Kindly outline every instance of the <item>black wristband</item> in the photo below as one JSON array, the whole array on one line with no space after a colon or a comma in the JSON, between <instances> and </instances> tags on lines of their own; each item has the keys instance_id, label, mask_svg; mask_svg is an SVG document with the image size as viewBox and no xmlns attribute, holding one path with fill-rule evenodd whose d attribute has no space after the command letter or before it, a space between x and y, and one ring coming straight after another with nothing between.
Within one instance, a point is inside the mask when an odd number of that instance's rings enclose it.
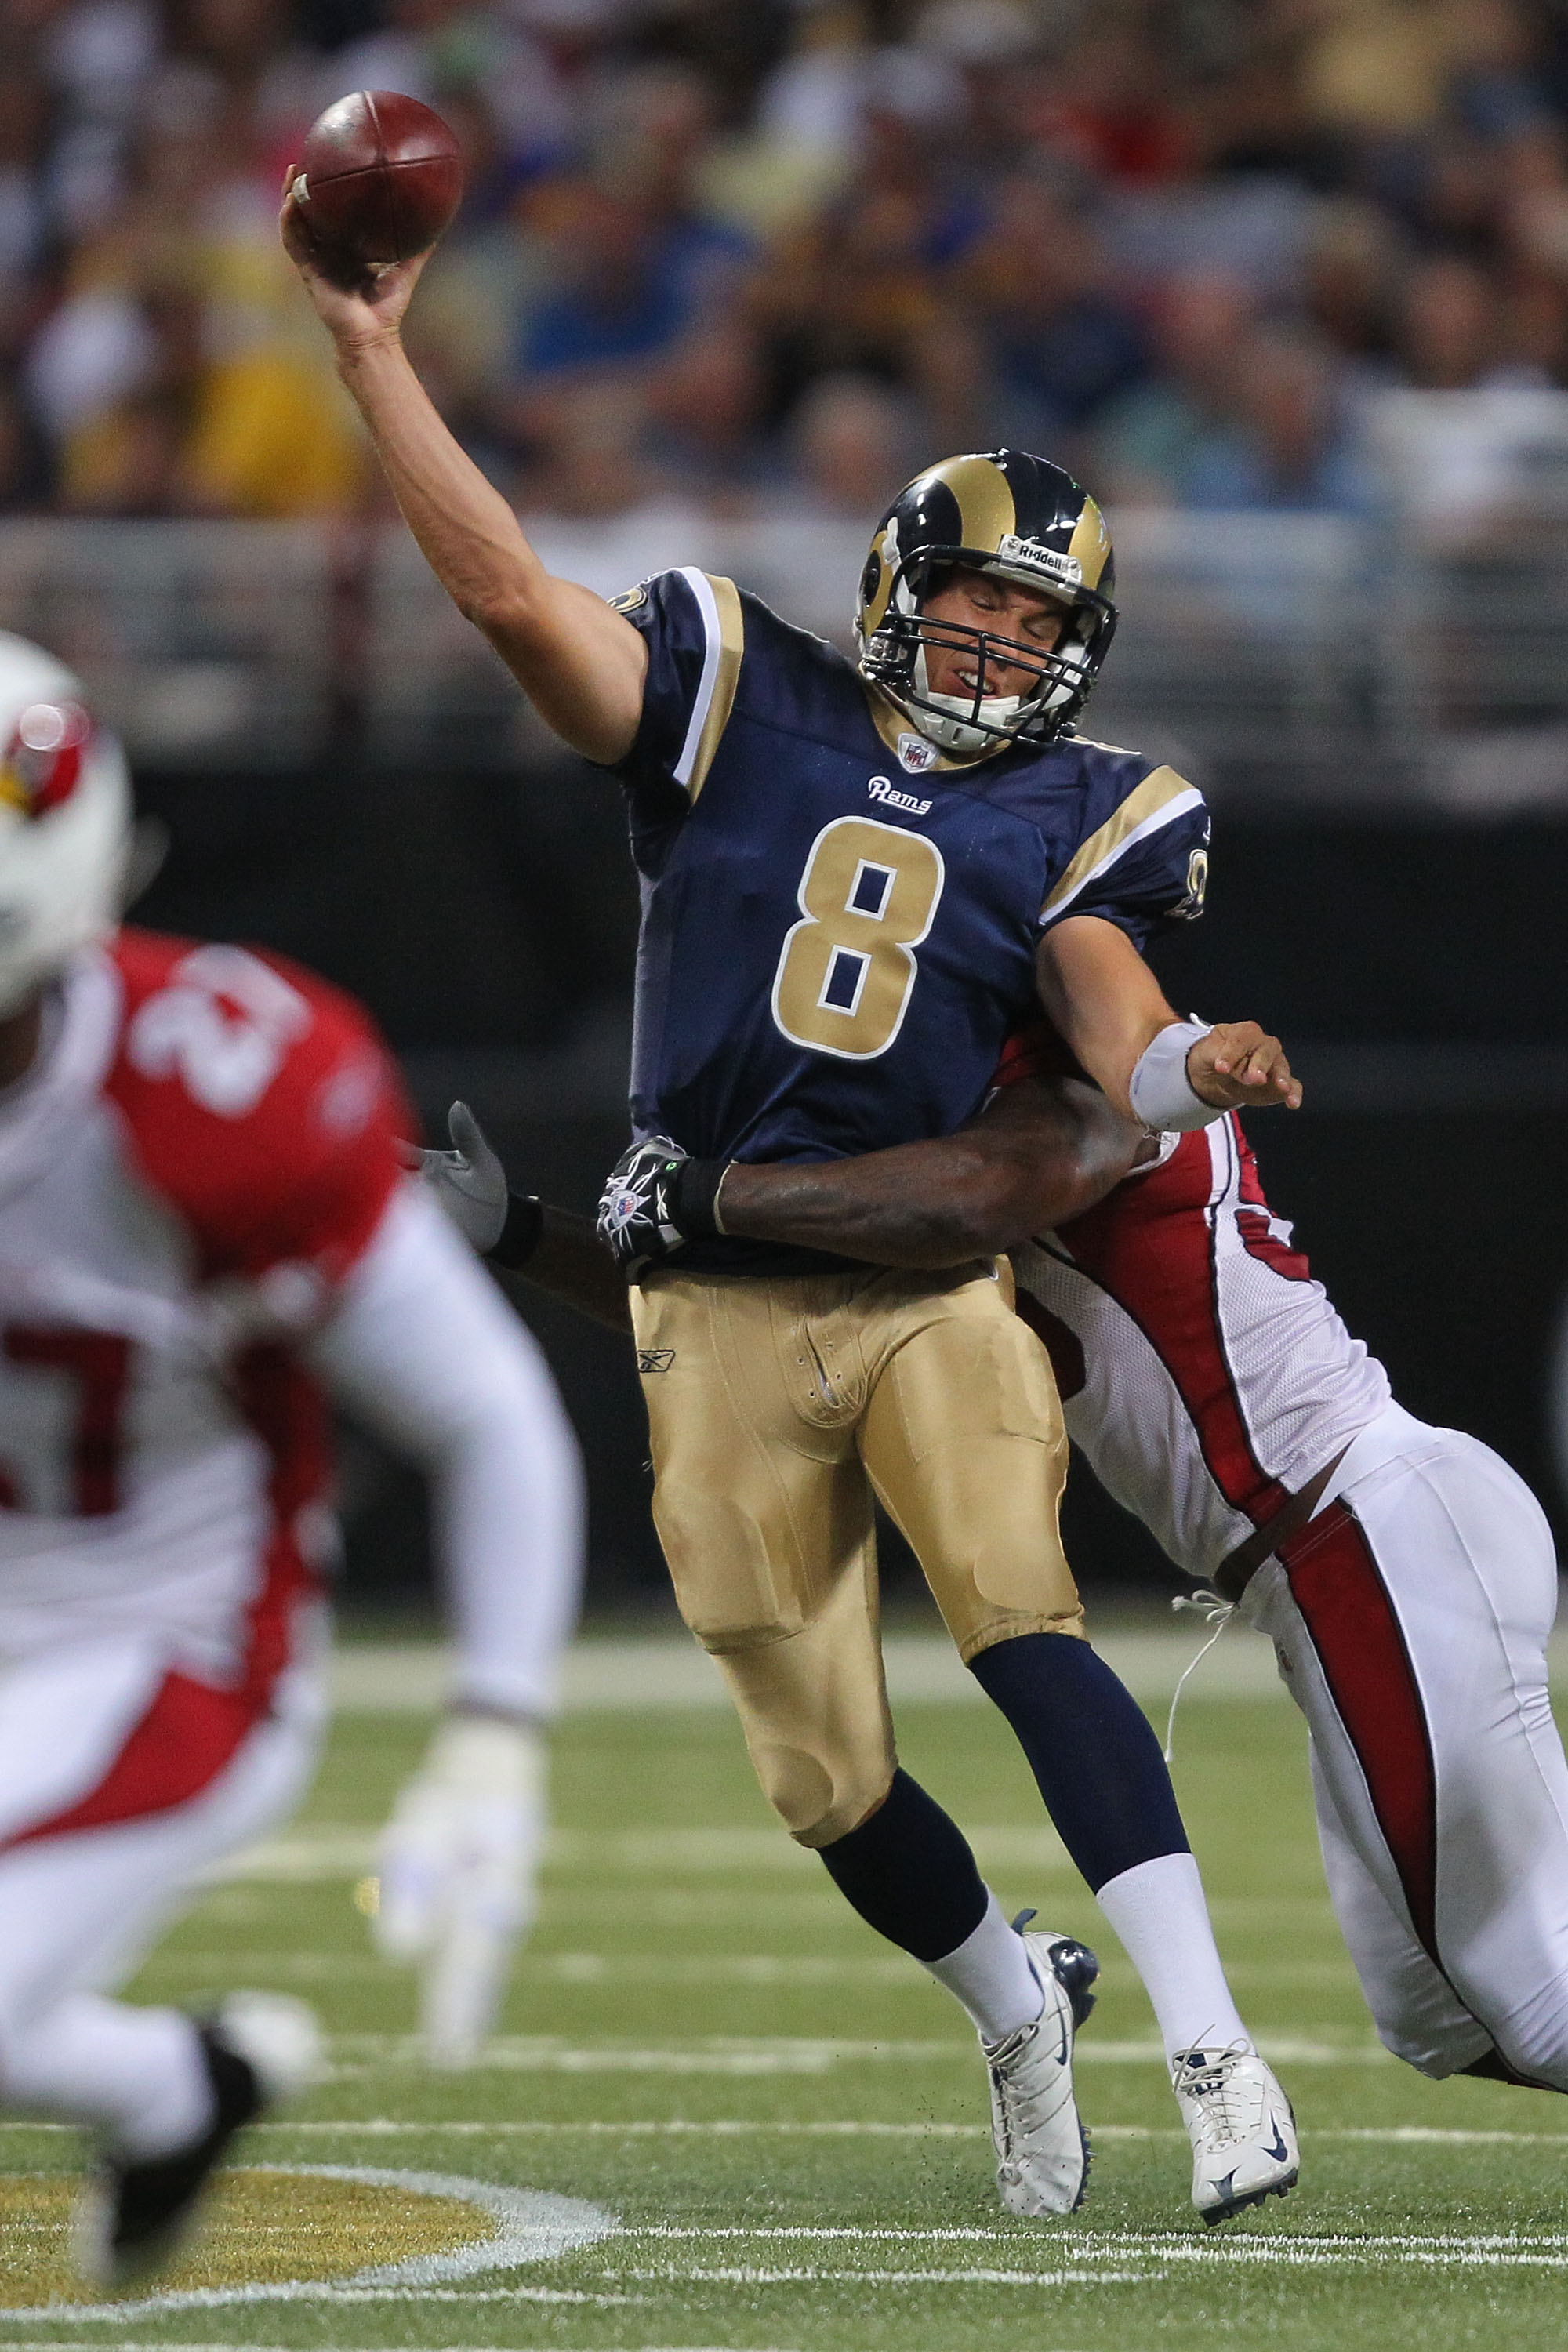
<instances>
[{"instance_id":1,"label":"black wristband","mask_svg":"<svg viewBox=\"0 0 1568 2352\"><path fill-rule=\"evenodd\" d=\"M667 1195L672 1222L686 1239L710 1238L721 1232L714 1211L719 1189L731 1162L689 1159L683 1161L668 1184Z\"/></svg>"},{"instance_id":2,"label":"black wristband","mask_svg":"<svg viewBox=\"0 0 1568 2352\"><path fill-rule=\"evenodd\" d=\"M521 1270L536 1253L542 1234L543 1205L539 1196L517 1194L509 1191L506 1216L500 1233L492 1247L484 1254L488 1261L508 1270Z\"/></svg>"}]
</instances>

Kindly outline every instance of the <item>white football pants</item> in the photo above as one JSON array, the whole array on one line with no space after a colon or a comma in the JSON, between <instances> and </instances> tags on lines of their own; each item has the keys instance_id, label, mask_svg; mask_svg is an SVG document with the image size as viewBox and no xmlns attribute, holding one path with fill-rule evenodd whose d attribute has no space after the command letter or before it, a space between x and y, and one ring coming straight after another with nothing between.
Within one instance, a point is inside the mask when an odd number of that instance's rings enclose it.
<instances>
[{"instance_id":1,"label":"white football pants","mask_svg":"<svg viewBox=\"0 0 1568 2352\"><path fill-rule=\"evenodd\" d=\"M1568 1767L1550 1708L1545 1652L1558 1598L1553 1547L1545 1519L1531 1491L1496 1454L1471 1436L1426 1426L1394 1405L1353 1442L1316 1516L1251 1579L1242 1613L1274 1642L1285 1681L1309 1720L1319 1830L1331 1899L1383 2042L1422 2073L1441 2078L1497 2057L1511 2075L1568 2092Z\"/></svg>"},{"instance_id":2,"label":"white football pants","mask_svg":"<svg viewBox=\"0 0 1568 2352\"><path fill-rule=\"evenodd\" d=\"M101 1997L129 1976L205 1869L273 1826L293 1810L315 1769L325 1719L324 1696L314 1664L290 1666L273 1686L271 1712L239 1731L218 1726L205 1753L188 1704L190 1692L155 1639L121 1635L7 1663L0 1671L0 2105L99 2126L121 2151L143 2157L176 2148L205 2126L210 2090L190 2022L180 2011L128 2006Z\"/></svg>"}]
</instances>

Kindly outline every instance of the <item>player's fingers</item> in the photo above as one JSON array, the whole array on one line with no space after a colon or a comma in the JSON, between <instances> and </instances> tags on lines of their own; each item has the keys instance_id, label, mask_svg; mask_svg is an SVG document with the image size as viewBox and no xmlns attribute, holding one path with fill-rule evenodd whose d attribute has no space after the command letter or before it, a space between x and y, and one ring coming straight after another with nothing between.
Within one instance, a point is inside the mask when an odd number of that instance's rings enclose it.
<instances>
[{"instance_id":1,"label":"player's fingers","mask_svg":"<svg viewBox=\"0 0 1568 2352\"><path fill-rule=\"evenodd\" d=\"M1253 1087L1262 1087L1270 1081L1277 1067L1284 1062L1283 1050L1278 1038L1264 1035L1250 1050L1238 1066L1237 1074L1242 1083Z\"/></svg>"},{"instance_id":2,"label":"player's fingers","mask_svg":"<svg viewBox=\"0 0 1568 2352\"><path fill-rule=\"evenodd\" d=\"M1264 1034L1257 1022L1247 1022L1217 1024L1194 1049L1194 1055L1221 1076L1232 1076Z\"/></svg>"},{"instance_id":3,"label":"player's fingers","mask_svg":"<svg viewBox=\"0 0 1568 2352\"><path fill-rule=\"evenodd\" d=\"M1293 1076L1287 1055L1277 1039L1266 1039L1249 1058L1243 1080L1248 1090L1249 1098L1267 1104L1280 1102L1292 1108L1300 1108L1302 1097L1300 1082Z\"/></svg>"}]
</instances>

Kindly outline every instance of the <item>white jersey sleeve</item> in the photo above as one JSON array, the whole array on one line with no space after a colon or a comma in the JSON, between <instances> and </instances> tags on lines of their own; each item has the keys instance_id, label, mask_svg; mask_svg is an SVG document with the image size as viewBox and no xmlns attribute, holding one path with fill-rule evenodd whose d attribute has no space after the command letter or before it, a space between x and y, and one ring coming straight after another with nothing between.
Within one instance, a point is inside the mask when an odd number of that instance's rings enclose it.
<instances>
[{"instance_id":1,"label":"white jersey sleeve","mask_svg":"<svg viewBox=\"0 0 1568 2352\"><path fill-rule=\"evenodd\" d=\"M584 1504L581 1467L573 1432L542 1353L431 1201L412 1185L395 1195L378 1231L342 1287L333 1315L305 1349L308 1362L331 1392L400 1452L421 1463L431 1481L438 1562L458 1653L457 1696L530 1716L547 1714L552 1703L560 1655L575 1621L582 1580Z\"/></svg>"},{"instance_id":2,"label":"white jersey sleeve","mask_svg":"<svg viewBox=\"0 0 1568 2352\"><path fill-rule=\"evenodd\" d=\"M1384 1370L1348 1331L1292 1240L1291 1227L1271 1213L1236 1115L1184 1137L1167 1139L1160 1161L1127 1179L1092 1212L1013 1254L1021 1312L1040 1332L1053 1357L1069 1433L1111 1496L1145 1523L1176 1565L1194 1579L1210 1580L1225 1558L1384 1411L1391 1396Z\"/></svg>"}]
</instances>

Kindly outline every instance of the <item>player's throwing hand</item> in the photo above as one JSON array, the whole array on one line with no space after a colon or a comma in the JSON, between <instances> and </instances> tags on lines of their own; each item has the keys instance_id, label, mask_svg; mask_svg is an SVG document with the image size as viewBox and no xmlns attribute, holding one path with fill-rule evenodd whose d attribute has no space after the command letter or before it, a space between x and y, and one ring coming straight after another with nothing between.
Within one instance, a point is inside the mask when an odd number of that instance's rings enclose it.
<instances>
[{"instance_id":1,"label":"player's throwing hand","mask_svg":"<svg viewBox=\"0 0 1568 2352\"><path fill-rule=\"evenodd\" d=\"M345 277L344 257L330 254L311 226L294 165L290 165L285 180L279 223L282 242L300 272L319 316L340 348L395 337L428 253L401 262L360 268L351 278Z\"/></svg>"},{"instance_id":2,"label":"player's throwing hand","mask_svg":"<svg viewBox=\"0 0 1568 2352\"><path fill-rule=\"evenodd\" d=\"M1300 1108L1303 1091L1300 1082L1293 1076L1280 1040L1264 1033L1256 1022L1219 1024L1196 1041L1188 1052L1185 1066L1190 1086L1203 1100L1221 1109L1259 1108L1282 1102L1292 1109Z\"/></svg>"}]
</instances>

